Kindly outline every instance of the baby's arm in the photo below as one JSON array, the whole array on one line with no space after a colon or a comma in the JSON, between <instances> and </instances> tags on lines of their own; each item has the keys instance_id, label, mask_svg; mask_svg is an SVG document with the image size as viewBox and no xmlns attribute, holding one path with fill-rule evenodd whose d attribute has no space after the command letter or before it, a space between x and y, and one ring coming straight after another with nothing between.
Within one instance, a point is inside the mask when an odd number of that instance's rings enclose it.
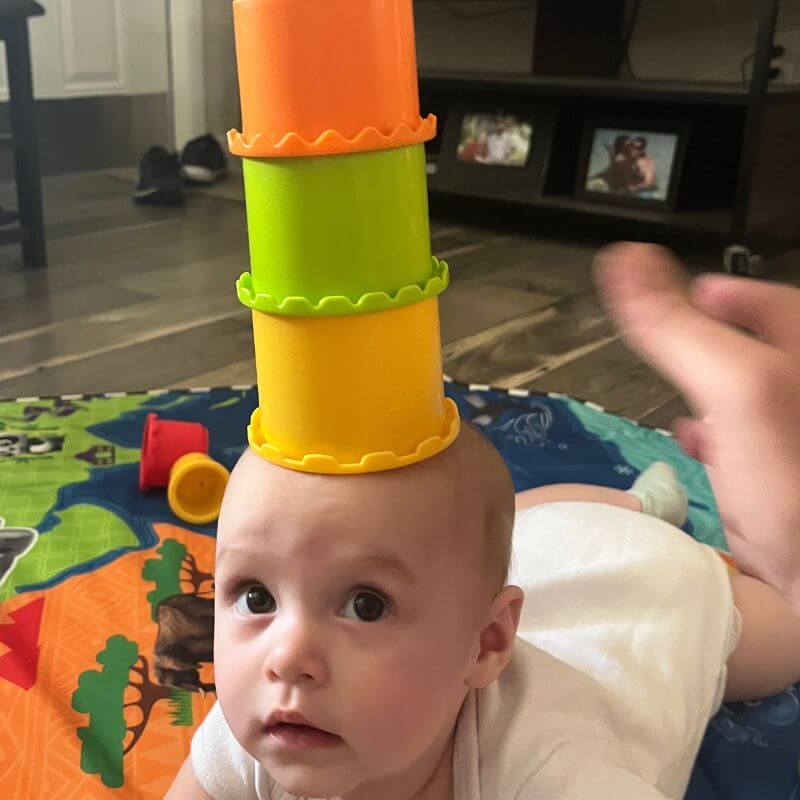
<instances>
[{"instance_id":1,"label":"baby's arm","mask_svg":"<svg viewBox=\"0 0 800 800\"><path fill-rule=\"evenodd\" d=\"M800 614L787 600L768 584L748 575L734 575L731 579L734 602L742 617L742 633L738 644L728 661L728 674L725 701L753 700L780 692L800 679Z\"/></svg>"},{"instance_id":2,"label":"baby's arm","mask_svg":"<svg viewBox=\"0 0 800 800\"><path fill-rule=\"evenodd\" d=\"M200 784L196 776L192 765L191 756L188 756L184 762L180 770L163 800L214 800L204 790Z\"/></svg>"}]
</instances>

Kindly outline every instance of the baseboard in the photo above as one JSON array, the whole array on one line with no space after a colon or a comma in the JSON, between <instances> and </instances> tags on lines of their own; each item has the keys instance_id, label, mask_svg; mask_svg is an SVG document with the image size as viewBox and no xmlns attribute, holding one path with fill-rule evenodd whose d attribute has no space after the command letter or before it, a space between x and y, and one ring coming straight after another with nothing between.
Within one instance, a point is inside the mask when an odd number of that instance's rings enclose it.
<instances>
[{"instance_id":1,"label":"baseboard","mask_svg":"<svg viewBox=\"0 0 800 800\"><path fill-rule=\"evenodd\" d=\"M146 149L155 144L169 146L170 130L168 96L163 94L90 97L53 100L40 100L36 102L40 161L43 176L85 171L114 167L136 165ZM0 157L0 182L14 180L13 159L9 156ZM0 106L0 131L10 130L8 104L3 102Z\"/></svg>"}]
</instances>

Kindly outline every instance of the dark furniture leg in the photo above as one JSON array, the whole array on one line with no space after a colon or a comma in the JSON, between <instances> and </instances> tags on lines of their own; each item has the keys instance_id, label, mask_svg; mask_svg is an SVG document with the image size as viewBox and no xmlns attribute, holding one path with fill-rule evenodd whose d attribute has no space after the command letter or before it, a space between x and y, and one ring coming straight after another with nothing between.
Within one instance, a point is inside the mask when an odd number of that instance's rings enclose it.
<instances>
[{"instance_id":1,"label":"dark furniture leg","mask_svg":"<svg viewBox=\"0 0 800 800\"><path fill-rule=\"evenodd\" d=\"M738 184L734 201L733 234L741 243L747 236L752 185L769 85L770 51L773 45L779 10L779 0L761 0L760 4L756 47L747 106L747 112L739 171Z\"/></svg>"},{"instance_id":2,"label":"dark furniture leg","mask_svg":"<svg viewBox=\"0 0 800 800\"><path fill-rule=\"evenodd\" d=\"M29 266L40 267L47 265L43 208L35 107L33 91L27 18L10 20L3 26L7 57L9 88L9 105L12 131L15 141L14 149L20 222L26 234L22 245L24 262Z\"/></svg>"}]
</instances>

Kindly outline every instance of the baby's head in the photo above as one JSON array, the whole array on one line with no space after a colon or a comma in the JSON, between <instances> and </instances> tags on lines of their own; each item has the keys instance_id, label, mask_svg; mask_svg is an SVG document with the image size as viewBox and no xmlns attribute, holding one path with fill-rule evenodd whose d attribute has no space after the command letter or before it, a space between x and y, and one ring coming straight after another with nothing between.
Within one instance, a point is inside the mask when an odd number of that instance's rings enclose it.
<instances>
[{"instance_id":1,"label":"baby's head","mask_svg":"<svg viewBox=\"0 0 800 800\"><path fill-rule=\"evenodd\" d=\"M513 487L503 460L481 434L465 424L457 440L443 453L415 465L391 471L353 476L331 476L301 473L278 467L247 450L232 474L219 521L216 570L215 669L219 702L234 736L288 792L301 796L391 796L398 792L412 797L446 757L459 711L468 691L494 682L510 658L522 601L521 590L505 586L514 513ZM271 714L287 710L301 713L310 725L336 736L304 736L302 728L270 728Z\"/></svg>"}]
</instances>

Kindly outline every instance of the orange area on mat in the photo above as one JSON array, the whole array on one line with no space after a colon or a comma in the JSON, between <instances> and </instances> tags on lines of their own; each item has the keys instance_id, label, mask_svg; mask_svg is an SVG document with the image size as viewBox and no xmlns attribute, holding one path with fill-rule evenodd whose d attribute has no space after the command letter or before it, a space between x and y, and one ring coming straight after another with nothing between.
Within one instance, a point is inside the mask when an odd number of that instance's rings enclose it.
<instances>
[{"instance_id":1,"label":"orange area on mat","mask_svg":"<svg viewBox=\"0 0 800 800\"><path fill-rule=\"evenodd\" d=\"M81 743L76 730L88 726L89 715L72 710L72 698L82 672L104 669L96 660L111 636L120 635L139 646L139 654L145 656L152 674L153 649L158 631L147 595L156 585L141 576L145 561L157 558L156 548L127 554L91 573L75 576L49 590L18 595L0 606L0 623L8 623L10 614L40 598L45 598L38 643L40 650L35 684L27 691L7 681L0 680L0 781L3 796L12 800L51 800L58 798L88 800L161 800L190 748L192 733L216 700L213 694L190 693L193 727L178 727L172 724L169 703L163 699L155 703L141 738L123 759L123 787L113 789L103 784L98 774L88 774L81 769ZM162 543L171 538L184 545L193 557L197 569L209 574L213 571L215 540L169 525L156 525L155 529ZM200 680L213 681L211 665L203 665ZM123 695L126 703L138 694L129 687ZM138 709L133 709L138 716L125 724L135 724L142 717ZM191 586L182 582L184 593Z\"/></svg>"}]
</instances>

